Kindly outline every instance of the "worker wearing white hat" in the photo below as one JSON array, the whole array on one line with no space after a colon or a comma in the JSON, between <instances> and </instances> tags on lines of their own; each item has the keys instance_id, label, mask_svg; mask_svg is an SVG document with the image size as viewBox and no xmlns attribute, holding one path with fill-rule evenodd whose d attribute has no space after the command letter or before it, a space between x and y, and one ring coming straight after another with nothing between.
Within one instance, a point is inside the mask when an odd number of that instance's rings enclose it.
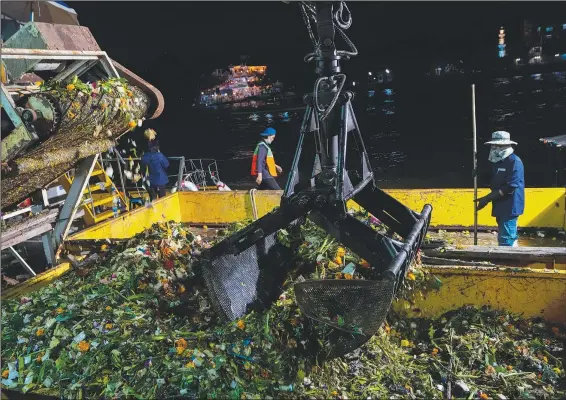
<instances>
[{"instance_id":1,"label":"worker wearing white hat","mask_svg":"<svg viewBox=\"0 0 566 400\"><path fill-rule=\"evenodd\" d=\"M498 226L498 245L503 246L517 246L517 221L519 216L523 214L525 202L524 197L524 168L521 159L515 154L512 145L518 144L510 139L510 134L505 131L497 131L492 133L492 139L484 144L492 146L488 159L493 165L493 176L491 182L491 193L477 200L477 209L481 211L490 201L492 205L492 216L496 218Z\"/></svg>"}]
</instances>

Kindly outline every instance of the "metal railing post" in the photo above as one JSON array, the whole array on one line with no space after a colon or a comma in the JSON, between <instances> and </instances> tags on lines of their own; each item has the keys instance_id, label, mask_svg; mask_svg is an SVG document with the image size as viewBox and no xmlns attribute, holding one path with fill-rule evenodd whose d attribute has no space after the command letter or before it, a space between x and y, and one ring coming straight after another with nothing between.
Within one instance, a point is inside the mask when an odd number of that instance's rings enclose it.
<instances>
[{"instance_id":1,"label":"metal railing post","mask_svg":"<svg viewBox=\"0 0 566 400\"><path fill-rule=\"evenodd\" d=\"M183 180L183 176L185 169L185 157L183 156L180 161L178 173L177 186L177 190L181 190Z\"/></svg>"},{"instance_id":2,"label":"metal railing post","mask_svg":"<svg viewBox=\"0 0 566 400\"><path fill-rule=\"evenodd\" d=\"M124 180L120 159L121 158L117 149L115 148L114 147L114 152L116 155L116 159L118 167L118 170L120 178L120 182L122 187L122 191L123 191L126 210L127 212L130 208L129 199L126 193L125 185Z\"/></svg>"}]
</instances>

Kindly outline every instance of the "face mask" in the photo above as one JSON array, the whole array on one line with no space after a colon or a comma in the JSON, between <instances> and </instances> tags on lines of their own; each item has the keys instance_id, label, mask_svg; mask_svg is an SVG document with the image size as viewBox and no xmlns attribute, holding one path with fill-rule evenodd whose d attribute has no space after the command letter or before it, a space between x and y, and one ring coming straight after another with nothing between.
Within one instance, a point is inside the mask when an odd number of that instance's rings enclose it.
<instances>
[{"instance_id":1,"label":"face mask","mask_svg":"<svg viewBox=\"0 0 566 400\"><path fill-rule=\"evenodd\" d=\"M506 148L495 147L493 146L492 145L488 160L493 163L496 163L503 160L509 156L514 152L513 148L510 146Z\"/></svg>"}]
</instances>

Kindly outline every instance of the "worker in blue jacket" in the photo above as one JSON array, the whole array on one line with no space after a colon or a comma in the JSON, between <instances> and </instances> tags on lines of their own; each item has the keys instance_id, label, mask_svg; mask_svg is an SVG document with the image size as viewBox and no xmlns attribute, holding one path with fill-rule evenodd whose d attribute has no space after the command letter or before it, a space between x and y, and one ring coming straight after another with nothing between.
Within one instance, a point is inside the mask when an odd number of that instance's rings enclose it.
<instances>
[{"instance_id":1,"label":"worker in blue jacket","mask_svg":"<svg viewBox=\"0 0 566 400\"><path fill-rule=\"evenodd\" d=\"M166 170L169 166L169 162L165 156L159 151L159 143L155 140L151 140L148 145L149 151L144 154L141 159L141 169L145 172L146 167L149 171L149 177L150 189L149 187L150 200L152 201L156 198L165 197L165 186L168 182L168 176Z\"/></svg>"},{"instance_id":2,"label":"worker in blue jacket","mask_svg":"<svg viewBox=\"0 0 566 400\"><path fill-rule=\"evenodd\" d=\"M521 159L515 154L512 145L518 144L510 139L510 133L503 131L497 131L492 134L492 140L484 144L492 146L488 159L493 165L493 176L491 182L491 193L486 196L477 199L477 209L481 211L490 201L492 205L492 216L496 218L498 226L498 245L517 247L518 231L517 223L518 217L524 213L525 201L525 195L524 168Z\"/></svg>"}]
</instances>

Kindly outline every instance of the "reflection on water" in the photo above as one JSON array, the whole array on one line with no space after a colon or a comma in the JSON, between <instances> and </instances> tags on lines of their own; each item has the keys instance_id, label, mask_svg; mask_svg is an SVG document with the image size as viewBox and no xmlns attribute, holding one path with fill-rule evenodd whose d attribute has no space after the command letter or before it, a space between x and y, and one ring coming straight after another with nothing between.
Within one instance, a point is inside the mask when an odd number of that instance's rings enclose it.
<instances>
[{"instance_id":1,"label":"reflection on water","mask_svg":"<svg viewBox=\"0 0 566 400\"><path fill-rule=\"evenodd\" d=\"M358 93L354 103L356 114L372 164L381 186L412 187L472 187L472 149L471 82L460 80L438 80L407 84L385 82L362 94ZM490 166L487 161L488 147L483 145L495 130L507 130L518 144L516 153L524 160L527 185L533 187L552 186L556 183L558 152L541 144L538 139L544 136L563 134L566 100L566 74L562 72L523 75L476 81L476 98L479 162L480 172L489 172ZM210 157L219 160L221 178L232 185L253 185L249 172L252 154L261 132L268 126L274 127L278 134L272 147L277 161L285 170L290 166L299 134L303 111L275 112L267 113L257 110L253 113L233 115L207 114L192 115L191 119L203 134L199 136L198 145L182 150L166 141L161 145L169 155L183 155L191 157ZM284 184L285 173L279 183ZM488 183L480 180L480 186Z\"/></svg>"}]
</instances>

